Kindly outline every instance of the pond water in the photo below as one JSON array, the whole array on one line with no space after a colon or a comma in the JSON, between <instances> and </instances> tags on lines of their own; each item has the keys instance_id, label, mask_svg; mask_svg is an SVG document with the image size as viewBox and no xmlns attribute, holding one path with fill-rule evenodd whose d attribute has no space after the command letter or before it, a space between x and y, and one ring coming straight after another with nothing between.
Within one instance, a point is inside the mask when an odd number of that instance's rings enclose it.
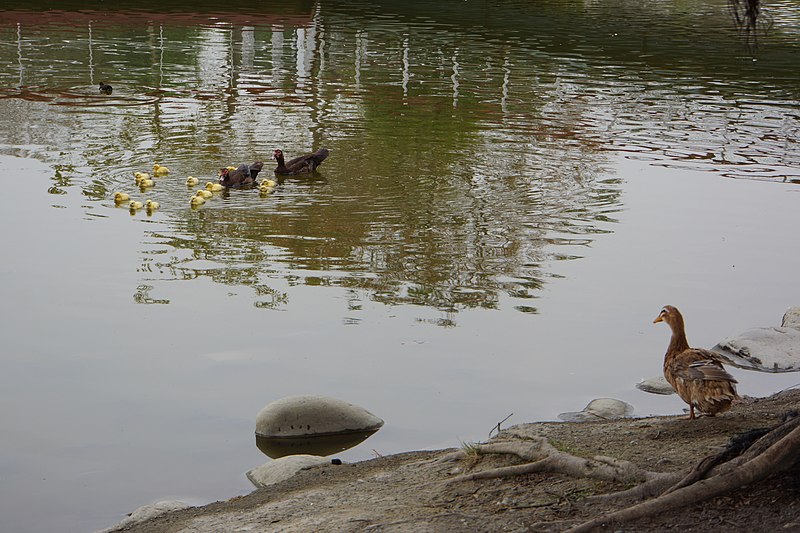
<instances>
[{"instance_id":1,"label":"pond water","mask_svg":"<svg viewBox=\"0 0 800 533\"><path fill-rule=\"evenodd\" d=\"M0 357L0 531L86 531L109 526L139 505L173 497L196 505L250 491L244 472L268 460L254 445L254 416L266 403L293 394L326 394L363 406L387 421L382 430L339 457L349 460L486 439L494 425L555 419L559 412L579 410L595 397L614 396L635 405L637 415L679 413L681 400L640 393L634 383L659 374L669 333L651 321L667 302L684 310L690 343L705 347L751 326L777 325L787 306L799 305L796 274L800 269L796 232L800 185L800 10L795 2L769 2L756 49L746 47L723 1L644 4L621 1L472 2L283 2L264 7L238 2L169 5L143 0L100 11L87 2L7 4L0 12L0 168L3 174ZM323 146L332 151L316 176L284 181L267 197L253 190L218 194L200 209L190 209L187 175L213 180L221 166L269 159L277 147L291 157ZM798 374L766 375L733 369L743 394L761 396L800 383ZM134 186L132 172L149 170L156 161L173 171L144 194ZM114 206L116 190L162 203L152 215ZM112 95L99 94L101 80L114 85Z\"/></svg>"}]
</instances>

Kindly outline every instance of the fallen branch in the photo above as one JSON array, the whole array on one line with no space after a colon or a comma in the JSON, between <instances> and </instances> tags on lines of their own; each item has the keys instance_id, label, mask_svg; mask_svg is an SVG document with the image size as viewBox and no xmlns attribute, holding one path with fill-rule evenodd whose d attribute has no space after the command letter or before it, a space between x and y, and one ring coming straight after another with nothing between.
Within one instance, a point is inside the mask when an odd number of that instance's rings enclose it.
<instances>
[{"instance_id":1,"label":"fallen branch","mask_svg":"<svg viewBox=\"0 0 800 533\"><path fill-rule=\"evenodd\" d=\"M666 474L643 470L631 462L603 456L596 456L592 458L582 458L558 450L542 437L533 437L524 441L506 441L476 446L476 452L482 455L491 454L506 454L515 455L529 462L525 464L497 468L451 478L447 483L456 483L465 481L514 476L538 472L547 472L558 473L575 477L581 477L620 482L647 481L664 477ZM452 454L447 456L448 460L452 459Z\"/></svg>"}]
</instances>

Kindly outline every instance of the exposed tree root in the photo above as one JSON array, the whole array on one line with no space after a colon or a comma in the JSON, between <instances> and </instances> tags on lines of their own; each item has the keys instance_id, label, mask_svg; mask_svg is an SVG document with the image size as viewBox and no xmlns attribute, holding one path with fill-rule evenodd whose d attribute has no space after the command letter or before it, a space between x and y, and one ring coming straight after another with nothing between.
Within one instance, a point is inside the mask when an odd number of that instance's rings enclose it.
<instances>
[{"instance_id":1,"label":"exposed tree root","mask_svg":"<svg viewBox=\"0 0 800 533\"><path fill-rule=\"evenodd\" d=\"M796 418L763 436L748 452L755 448L757 453L749 453L742 456L743 461L731 461L721 466L720 472L707 479L693 481L699 471L709 472L709 468L695 468L680 482L655 499L649 500L618 511L602 515L568 530L571 533L587 532L611 525L616 525L704 501L789 469L800 463L800 419ZM786 434L787 426L794 428ZM706 457L701 463L708 462Z\"/></svg>"},{"instance_id":2,"label":"exposed tree root","mask_svg":"<svg viewBox=\"0 0 800 533\"><path fill-rule=\"evenodd\" d=\"M538 472L546 472L559 473L575 477L582 477L621 482L641 482L664 477L669 475L641 469L631 462L603 456L596 456L590 459L575 456L558 450L542 437L534 437L524 441L504 441L476 446L476 451L480 454L508 454L515 455L530 462L525 464L499 468L459 476L449 480L449 484L465 481L513 476ZM452 459L451 455L446 459Z\"/></svg>"},{"instance_id":3,"label":"exposed tree root","mask_svg":"<svg viewBox=\"0 0 800 533\"><path fill-rule=\"evenodd\" d=\"M791 412L782 424L772 429L756 429L735 437L723 452L704 458L688 471L672 473L660 473L644 470L630 462L602 456L582 458L558 450L542 437L477 445L469 451L474 454L511 454L530 462L524 464L486 470L453 478L448 483L513 476L537 472L551 472L570 476L620 482L639 482L637 486L627 490L588 498L584 501L589 504L615 502L626 502L652 498L621 510L601 515L567 530L572 533L586 532L623 523L701 502L793 468L800 466L800 415ZM443 460L451 460L467 457L465 452L447 455Z\"/></svg>"}]
</instances>

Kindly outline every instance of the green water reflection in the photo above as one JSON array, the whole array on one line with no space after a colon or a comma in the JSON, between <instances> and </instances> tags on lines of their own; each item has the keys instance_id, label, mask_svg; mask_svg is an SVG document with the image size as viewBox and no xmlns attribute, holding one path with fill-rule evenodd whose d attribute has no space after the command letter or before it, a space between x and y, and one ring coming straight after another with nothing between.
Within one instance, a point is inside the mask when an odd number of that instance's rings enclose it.
<instances>
[{"instance_id":1,"label":"green water reflection","mask_svg":"<svg viewBox=\"0 0 800 533\"><path fill-rule=\"evenodd\" d=\"M608 151L619 151L671 165L700 166L734 177L796 179L798 115L788 109L797 94L797 36L790 23L797 12L788 8L772 16L776 24L760 50L768 59L755 62L741 46L720 2L630 8L628 3L547 2L536 5L514 1L497 3L284 3L265 8L229 3L186 14L175 5L167 12L148 2L118 3L113 9L79 11L80 3L61 3L59 12L38 11L33 3L1 14L0 74L7 82L0 90L0 139L6 152L40 158L57 168L49 192L84 194L95 216L120 216L104 211L114 190L132 191L131 174L159 160L174 170L148 194L163 205L153 236L176 252L150 258L160 274L146 283L207 275L221 283L252 286L257 306L286 306L287 294L275 294L264 278L277 275L298 282L335 284L358 290L387 303L413 303L453 311L466 307L496 308L500 292L521 300L535 297L547 277L544 261L580 257L596 233L610 231L621 204L618 180L604 174ZM183 179L190 173L209 180L220 165L263 159L279 146L291 155L323 146L333 150L317 181L288 180L266 199L240 190L191 212ZM99 79L114 84L114 95L98 94ZM686 31L704 39L701 47L686 37ZM212 262L207 269L192 266L197 260ZM313 276L295 275L294 270L315 271ZM522 300L518 310L536 311Z\"/></svg>"}]
</instances>

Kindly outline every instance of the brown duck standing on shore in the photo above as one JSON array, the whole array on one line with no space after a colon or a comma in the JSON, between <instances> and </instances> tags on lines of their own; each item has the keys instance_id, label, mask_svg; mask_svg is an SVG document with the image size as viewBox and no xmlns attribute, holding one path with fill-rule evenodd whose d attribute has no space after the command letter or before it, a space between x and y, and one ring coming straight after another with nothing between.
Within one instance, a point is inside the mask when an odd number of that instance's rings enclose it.
<instances>
[{"instance_id":1,"label":"brown duck standing on shore","mask_svg":"<svg viewBox=\"0 0 800 533\"><path fill-rule=\"evenodd\" d=\"M325 148L321 148L315 152L297 157L285 163L283 152L279 149L275 150L273 156L279 165L274 169L275 174L282 175L293 175L312 172L329 156L329 150Z\"/></svg>"},{"instance_id":2,"label":"brown duck standing on shore","mask_svg":"<svg viewBox=\"0 0 800 533\"><path fill-rule=\"evenodd\" d=\"M689 419L695 419L695 409L710 416L727 411L733 401L739 399L735 387L736 380L724 369L719 356L708 350L690 347L686 339L683 317L676 307L667 305L662 310L653 323L666 322L672 330L672 336L664 360L664 376L680 396L690 407Z\"/></svg>"},{"instance_id":3,"label":"brown duck standing on shore","mask_svg":"<svg viewBox=\"0 0 800 533\"><path fill-rule=\"evenodd\" d=\"M220 169L219 183L227 188L235 188L246 187L255 185L255 180L258 174L261 170L263 166L262 162L258 161L250 165L242 164L234 170L227 168Z\"/></svg>"}]
</instances>

